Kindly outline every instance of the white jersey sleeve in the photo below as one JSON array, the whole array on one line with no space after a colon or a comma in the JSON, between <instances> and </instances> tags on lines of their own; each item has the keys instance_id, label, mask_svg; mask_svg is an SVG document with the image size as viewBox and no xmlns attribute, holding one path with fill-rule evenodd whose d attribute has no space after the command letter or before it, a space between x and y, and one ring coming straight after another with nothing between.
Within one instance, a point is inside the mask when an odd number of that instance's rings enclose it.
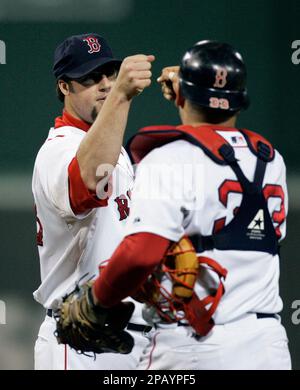
<instances>
[{"instance_id":1,"label":"white jersey sleeve","mask_svg":"<svg viewBox=\"0 0 300 390\"><path fill-rule=\"evenodd\" d=\"M33 193L38 196L38 192L41 191L48 201L57 211L61 218L82 218L88 214L79 215L75 215L70 205L68 168L76 153L81 141L84 137L85 133L75 128L66 126L64 127L50 130L48 139L44 143L39 152L36 159L33 177Z\"/></svg>"},{"instance_id":2,"label":"white jersey sleeve","mask_svg":"<svg viewBox=\"0 0 300 390\"><path fill-rule=\"evenodd\" d=\"M166 145L162 154L162 148L153 149L142 161L137 168L132 197L132 205L129 217L126 226L126 235L141 232L148 232L160 235L173 241L178 241L183 235L186 215L193 205L195 198L190 180L186 180L186 186L183 186L184 174L188 175L185 179L192 178L192 173L190 161L184 157L179 157L175 162L173 153L168 153L170 146ZM183 140L178 142L185 143Z\"/></svg>"}]
</instances>

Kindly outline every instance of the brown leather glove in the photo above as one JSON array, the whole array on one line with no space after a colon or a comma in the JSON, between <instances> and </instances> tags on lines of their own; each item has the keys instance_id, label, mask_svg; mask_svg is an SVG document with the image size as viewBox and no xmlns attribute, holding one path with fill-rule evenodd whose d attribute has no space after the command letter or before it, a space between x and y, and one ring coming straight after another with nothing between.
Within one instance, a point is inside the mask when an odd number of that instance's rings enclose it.
<instances>
[{"instance_id":1,"label":"brown leather glove","mask_svg":"<svg viewBox=\"0 0 300 390\"><path fill-rule=\"evenodd\" d=\"M128 332L124 331L134 310L134 304L131 302L122 302L111 308L107 309L94 304L92 297L91 290L93 283L90 281L80 286L78 284L73 292L64 297L61 304L54 314L57 324L55 335L59 344L67 344L72 348L81 353L91 352L96 353L112 352L117 353L126 354L130 353L134 345L134 340Z\"/></svg>"}]
</instances>

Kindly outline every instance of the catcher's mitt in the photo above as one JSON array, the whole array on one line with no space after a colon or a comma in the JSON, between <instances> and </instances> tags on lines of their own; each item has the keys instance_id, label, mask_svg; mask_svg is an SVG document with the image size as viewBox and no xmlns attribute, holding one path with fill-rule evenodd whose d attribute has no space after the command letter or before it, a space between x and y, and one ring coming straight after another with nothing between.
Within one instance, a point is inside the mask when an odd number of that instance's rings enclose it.
<instances>
[{"instance_id":1,"label":"catcher's mitt","mask_svg":"<svg viewBox=\"0 0 300 390\"><path fill-rule=\"evenodd\" d=\"M186 321L192 326L198 335L206 335L214 325L212 317L224 292L224 286L222 280L226 278L227 271L212 259L197 255L192 243L188 237L184 236L179 241L171 246L158 267L148 278L146 282L142 285L132 298L145 303L150 310L143 310L147 317L147 321L151 321L152 315L152 322L160 322L160 320L168 323ZM199 298L194 290L197 279L201 280L201 271L200 266L207 266L218 274L220 281L219 286L209 295L203 299Z\"/></svg>"},{"instance_id":2,"label":"catcher's mitt","mask_svg":"<svg viewBox=\"0 0 300 390\"><path fill-rule=\"evenodd\" d=\"M94 304L91 294L91 288L93 283L89 281L80 286L77 284L74 291L64 297L61 304L54 314L57 323L55 335L59 344L67 344L78 352L84 354L87 352L99 353L110 352L125 354L130 353L134 345L134 341L130 334L124 330L134 310L134 304L130 302L123 302L111 308L107 309Z\"/></svg>"}]
</instances>

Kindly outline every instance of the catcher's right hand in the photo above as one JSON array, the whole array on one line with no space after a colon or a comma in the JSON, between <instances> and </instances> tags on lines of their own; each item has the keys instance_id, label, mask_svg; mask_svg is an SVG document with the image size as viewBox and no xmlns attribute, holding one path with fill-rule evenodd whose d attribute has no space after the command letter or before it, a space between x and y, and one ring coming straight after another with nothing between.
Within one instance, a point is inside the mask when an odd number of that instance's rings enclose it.
<instances>
[{"instance_id":1,"label":"catcher's right hand","mask_svg":"<svg viewBox=\"0 0 300 390\"><path fill-rule=\"evenodd\" d=\"M162 69L162 72L160 76L157 80L158 83L161 84L161 87L163 95L167 100L172 101L176 101L177 96L178 92L178 87L179 81L178 76L179 70L179 66L170 66Z\"/></svg>"},{"instance_id":2,"label":"catcher's right hand","mask_svg":"<svg viewBox=\"0 0 300 390\"><path fill-rule=\"evenodd\" d=\"M95 305L93 301L91 292L92 282L88 282L80 286L76 286L75 290L64 298L61 304L54 314L57 324L55 335L59 344L67 344L72 348L81 353L91 352L96 353L112 352L117 353L126 354L130 353L134 345L134 341L130 334L124 330L134 310L134 304L131 302L122 302L111 308L107 309Z\"/></svg>"}]
</instances>

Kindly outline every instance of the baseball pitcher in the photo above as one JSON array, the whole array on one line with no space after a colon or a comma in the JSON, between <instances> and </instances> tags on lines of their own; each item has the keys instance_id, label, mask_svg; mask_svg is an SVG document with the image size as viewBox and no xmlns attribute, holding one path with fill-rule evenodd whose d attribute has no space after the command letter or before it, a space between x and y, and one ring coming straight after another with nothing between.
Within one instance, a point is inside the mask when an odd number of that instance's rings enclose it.
<instances>
[{"instance_id":1,"label":"baseball pitcher","mask_svg":"<svg viewBox=\"0 0 300 390\"><path fill-rule=\"evenodd\" d=\"M46 310L46 317L40 329L35 348L35 369L134 369L137 365L142 350L148 341L145 336L146 324L141 315L141 304L136 303L132 317L132 304L128 306L130 310L124 310L127 328L132 333L128 337L130 343L134 337L134 348L131 354L108 353L104 356L99 355L94 359L77 353L66 345L59 345L54 335L56 328L54 313L61 299L72 291L79 279L89 280L98 275L99 261L108 260L123 237L124 222L128 219L133 178L133 169L129 158L122 144L128 114L133 97L137 95L151 84L151 63L155 57L140 54L125 58L123 62L114 58L110 47L104 38L96 34L86 34L69 37L56 48L53 71L57 84L57 95L64 104L64 110L61 116L57 118L38 154L35 162L32 185L37 215L37 241L39 252L41 272L41 285L34 293L34 297ZM116 352L112 348L108 352ZM119 313L122 315L122 306Z\"/></svg>"}]
</instances>

